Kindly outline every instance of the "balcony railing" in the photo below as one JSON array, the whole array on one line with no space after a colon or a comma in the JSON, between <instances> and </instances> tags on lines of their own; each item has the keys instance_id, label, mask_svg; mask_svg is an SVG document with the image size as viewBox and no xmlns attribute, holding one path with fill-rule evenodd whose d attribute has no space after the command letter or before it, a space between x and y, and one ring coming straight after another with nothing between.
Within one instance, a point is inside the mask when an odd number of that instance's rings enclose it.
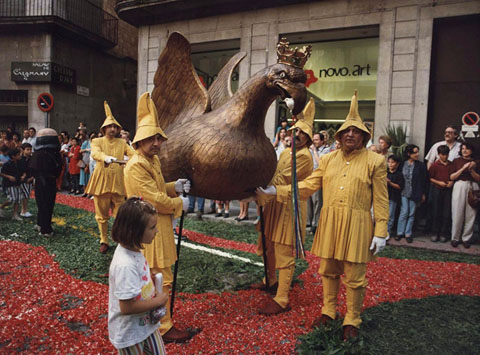
<instances>
[{"instance_id":1,"label":"balcony railing","mask_svg":"<svg viewBox=\"0 0 480 355\"><path fill-rule=\"evenodd\" d=\"M118 41L118 19L101 8L91 3L87 0L0 0L0 21L9 20L9 23L39 19L44 18L53 18L65 21L83 31L86 31L107 41L113 45L116 45Z\"/></svg>"}]
</instances>

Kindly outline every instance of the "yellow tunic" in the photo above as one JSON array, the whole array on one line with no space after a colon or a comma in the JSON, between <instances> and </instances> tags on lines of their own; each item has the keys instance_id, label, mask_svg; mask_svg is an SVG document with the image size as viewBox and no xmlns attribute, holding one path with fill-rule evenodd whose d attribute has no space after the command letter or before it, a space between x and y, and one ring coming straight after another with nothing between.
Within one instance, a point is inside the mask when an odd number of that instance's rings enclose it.
<instances>
[{"instance_id":1,"label":"yellow tunic","mask_svg":"<svg viewBox=\"0 0 480 355\"><path fill-rule=\"evenodd\" d=\"M134 156L128 161L125 170L125 184L128 197L137 196L143 197L147 201L151 203L156 209L158 213L157 226L158 231L152 243L144 246L143 252L148 262L150 268L164 268L169 267L174 264L177 258L173 232L172 218L180 216L182 212L183 204L181 198L177 197L174 186L174 182L169 183L165 183L161 170L161 165L157 155L151 159L143 155L136 151Z\"/></svg>"},{"instance_id":2,"label":"yellow tunic","mask_svg":"<svg viewBox=\"0 0 480 355\"><path fill-rule=\"evenodd\" d=\"M132 157L134 153L133 149L121 138L116 138L110 139L106 137L103 137L92 140L91 145L91 158L97 161L94 171L84 192L90 195L97 196L107 193L114 193L124 196L126 195L124 183L124 166L118 163L114 163L106 165L103 160L108 156L114 157L118 160L123 160L125 155Z\"/></svg>"},{"instance_id":3,"label":"yellow tunic","mask_svg":"<svg viewBox=\"0 0 480 355\"><path fill-rule=\"evenodd\" d=\"M295 237L292 225L293 219L293 211L291 203L284 203L278 202L274 199L267 200L268 198L259 198L258 203L261 205L265 205L264 209L265 223L265 233L266 237L277 243L294 246L295 242ZM285 185L289 191L292 178L291 173L291 149L287 148L281 154L278 162L276 171L271 184L276 185ZM296 152L297 176L298 181L301 181L311 174L313 167L312 157L307 147ZM301 227L303 238L305 234L307 212L307 197L301 198L299 205L301 213Z\"/></svg>"},{"instance_id":4,"label":"yellow tunic","mask_svg":"<svg viewBox=\"0 0 480 355\"><path fill-rule=\"evenodd\" d=\"M383 156L363 148L350 153L347 157L342 150L337 150L321 157L318 168L307 178L299 184L299 194L302 199L311 195L323 186L323 205L317 230L312 247L312 253L323 258L330 258L358 263L365 263L373 259L373 255L369 249L373 236L386 237L389 211L388 195L386 179L386 164ZM277 186L277 200L286 202L289 197L289 186ZM372 202L373 206L375 226L373 224L371 212Z\"/></svg>"}]
</instances>

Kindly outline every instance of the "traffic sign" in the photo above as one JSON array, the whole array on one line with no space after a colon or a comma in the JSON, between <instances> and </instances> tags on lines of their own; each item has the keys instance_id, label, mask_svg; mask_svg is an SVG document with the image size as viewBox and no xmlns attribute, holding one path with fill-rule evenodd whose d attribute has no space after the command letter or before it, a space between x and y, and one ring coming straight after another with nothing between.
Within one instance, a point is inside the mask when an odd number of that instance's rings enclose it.
<instances>
[{"instance_id":1,"label":"traffic sign","mask_svg":"<svg viewBox=\"0 0 480 355\"><path fill-rule=\"evenodd\" d=\"M480 119L479 115L475 112L468 112L463 115L462 120L463 124L469 126L474 126L479 124Z\"/></svg>"},{"instance_id":2,"label":"traffic sign","mask_svg":"<svg viewBox=\"0 0 480 355\"><path fill-rule=\"evenodd\" d=\"M53 96L49 93L45 92L40 94L39 95L37 99L37 105L41 111L45 112L49 112L53 109L54 101Z\"/></svg>"}]
</instances>

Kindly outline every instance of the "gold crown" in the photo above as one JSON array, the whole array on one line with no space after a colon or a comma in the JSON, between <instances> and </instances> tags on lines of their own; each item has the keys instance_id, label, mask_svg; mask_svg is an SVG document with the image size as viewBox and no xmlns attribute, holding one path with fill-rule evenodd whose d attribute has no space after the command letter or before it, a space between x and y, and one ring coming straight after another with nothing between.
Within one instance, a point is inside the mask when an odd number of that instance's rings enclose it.
<instances>
[{"instance_id":1,"label":"gold crown","mask_svg":"<svg viewBox=\"0 0 480 355\"><path fill-rule=\"evenodd\" d=\"M311 45L305 46L301 49L297 47L294 49L289 48L289 42L287 42L286 38L281 38L277 45L277 62L280 63L293 66L302 69L310 56L311 55L312 47Z\"/></svg>"}]
</instances>

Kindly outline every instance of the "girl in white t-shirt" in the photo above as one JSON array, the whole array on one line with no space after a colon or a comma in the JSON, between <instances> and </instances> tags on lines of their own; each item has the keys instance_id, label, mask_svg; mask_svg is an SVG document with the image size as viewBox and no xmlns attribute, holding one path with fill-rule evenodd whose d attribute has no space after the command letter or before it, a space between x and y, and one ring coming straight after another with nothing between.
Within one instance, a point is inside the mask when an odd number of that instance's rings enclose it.
<instances>
[{"instance_id":1,"label":"girl in white t-shirt","mask_svg":"<svg viewBox=\"0 0 480 355\"><path fill-rule=\"evenodd\" d=\"M165 354L164 344L159 329L160 323L155 321L152 312L165 305L168 299L168 294L161 292L156 292L150 273L149 265L140 250L143 248L142 244L151 244L157 232L157 212L152 205L137 197L131 197L120 207L111 232L113 240L119 243L115 251L109 270L109 306L108 325L110 342L118 349L119 354Z\"/></svg>"}]
</instances>

